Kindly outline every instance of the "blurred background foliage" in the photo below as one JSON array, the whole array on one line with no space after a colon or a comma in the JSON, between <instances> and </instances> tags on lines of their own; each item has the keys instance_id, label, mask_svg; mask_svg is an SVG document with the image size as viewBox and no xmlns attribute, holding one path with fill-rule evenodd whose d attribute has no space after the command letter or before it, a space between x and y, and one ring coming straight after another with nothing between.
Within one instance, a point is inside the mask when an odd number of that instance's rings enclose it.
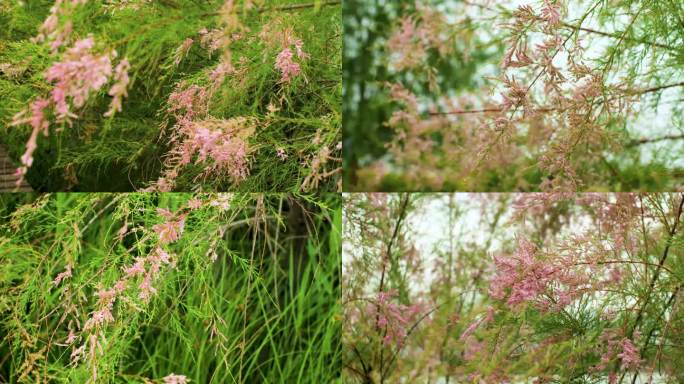
<instances>
[{"instance_id":1,"label":"blurred background foliage","mask_svg":"<svg viewBox=\"0 0 684 384\"><path fill-rule=\"evenodd\" d=\"M495 191L536 191L557 177L541 168L536 148L530 149L526 132L534 129L533 123L520 125L518 133L508 140L509 147L519 152L498 151L514 159L500 166L479 169L463 178L464 165L439 150L444 135L465 130L455 123L434 134L433 163L423 165L423 170L434 171L440 179L439 186L417 183L411 169L398 164L387 149L393 139L402 135L387 125L393 113L405 108L390 98L390 84L399 84L417 97L421 117L429 118L425 105L439 105L439 97L455 97L471 94L496 103L501 63L508 35L504 23L518 5L529 4L538 12L542 1L469 2L456 0L396 1L374 0L370 1L350 0L344 3L343 111L345 191L428 191L432 190ZM605 66L612 68L605 82L641 89L682 82L684 57L682 28L668 28L684 20L684 8L677 2L640 3L630 0L611 1L582 1L561 2L567 22L576 22L585 10L593 9L586 26L599 30L599 34L585 30L575 36L571 28L562 32L564 37L569 35L594 55L587 63L601 70ZM613 140L600 151L580 150L571 159L583 181L582 190L603 191L660 191L681 188L684 172L682 163L684 128L682 124L681 88L672 88L644 95L625 115L610 115L602 121L602 131ZM429 50L424 65L408 70L391 69L392 53L387 44L390 36L400 29L402 18L411 17L416 20L423 7L432 9L454 25L452 51L445 55L433 48ZM617 31L612 35L600 35L601 31Z\"/></svg>"},{"instance_id":2,"label":"blurred background foliage","mask_svg":"<svg viewBox=\"0 0 684 384\"><path fill-rule=\"evenodd\" d=\"M401 18L415 13L417 1L363 0L348 0L343 3L344 38L343 73L343 106L345 189L355 189L358 167L365 166L386 154L385 144L390 141L393 131L384 125L398 105L389 98L389 83L401 83L418 97L434 101L440 96L435 90L472 90L479 84L474 75L479 66L493 55L492 50L486 51L490 44L464 56L458 45L454 54L445 57L433 49L428 52L428 60L419 71L393 71L389 69L389 59L386 48L387 41L399 24ZM384 180L383 190L411 190L411 186L403 185L401 178L390 175ZM444 13L454 9L458 1L450 0L434 0L427 3ZM477 25L458 26L461 32L468 31L472 38L477 38L472 34Z\"/></svg>"}]
</instances>

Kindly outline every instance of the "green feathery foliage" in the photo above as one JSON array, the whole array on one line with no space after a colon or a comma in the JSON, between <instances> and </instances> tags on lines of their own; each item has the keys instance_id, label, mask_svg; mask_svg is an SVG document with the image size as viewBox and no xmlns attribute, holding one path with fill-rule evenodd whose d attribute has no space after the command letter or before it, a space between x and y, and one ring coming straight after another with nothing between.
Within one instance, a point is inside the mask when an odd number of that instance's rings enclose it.
<instances>
[{"instance_id":1,"label":"green feathery foliage","mask_svg":"<svg viewBox=\"0 0 684 384\"><path fill-rule=\"evenodd\" d=\"M209 195L133 193L129 194L56 194L0 194L0 335L0 381L12 383L82 383L93 379L93 370L97 368L97 383L159 383L169 374L185 375L194 383L254 383L331 382L339 373L340 339L339 296L341 209L339 195L316 197L301 195L259 194ZM178 240L162 246L171 256L171 265L163 265L152 283L157 292L147 302L136 295L143 290L132 284L116 298L111 309L113 319L97 327L100 349L88 347L78 363L74 363L71 354L87 341L87 321L98 308L95 294L115 285L137 259L151 255L160 244L156 240L166 210L185 217ZM72 272L56 284L52 281L69 267ZM68 346L70 331L77 337ZM140 283L140 275L130 282Z\"/></svg>"},{"instance_id":2,"label":"green feathery foliage","mask_svg":"<svg viewBox=\"0 0 684 384\"><path fill-rule=\"evenodd\" d=\"M212 52L200 43L202 28L210 31L222 28L220 10L225 0L198 1L188 0L145 1L112 0L103 2L92 1L74 8L69 18L73 25L71 41L93 36L95 44L94 52L103 53L116 49L117 60L125 58L130 62L128 97L123 99L123 110L112 117L103 117L112 99L106 86L90 96L85 107L75 111L79 116L72 124L56 122L50 112L50 136L39 138L33 166L29 168L27 178L34 189L44 191L126 191L148 187L162 175L164 161L168 158L175 120L167 111L169 96L176 90L195 85L205 87L211 83L210 74L220 62L224 46ZM255 130L247 137L251 151L250 174L245 180L235 181L227 177L202 177L206 163L191 163L178 173L175 190L257 191L336 190L340 172L327 173L338 166L341 140L341 18L339 2L321 1L260 0L236 2L238 20L245 28L236 32L229 48L235 73L229 74L206 102L206 118L225 119L243 117L256 121ZM60 59L61 54L50 55L48 43L32 42L54 1L11 1L0 8L0 74L0 144L5 144L13 158L20 159L32 128L28 125L10 126L13 116L38 97L47 97L54 86L46 81L44 72ZM310 57L300 62L301 73L289 82L281 82L281 75L275 64L281 45L269 40L286 30L303 42L303 49ZM176 53L186 39L194 39L189 51L179 57ZM304 182L308 178L320 183Z\"/></svg>"}]
</instances>

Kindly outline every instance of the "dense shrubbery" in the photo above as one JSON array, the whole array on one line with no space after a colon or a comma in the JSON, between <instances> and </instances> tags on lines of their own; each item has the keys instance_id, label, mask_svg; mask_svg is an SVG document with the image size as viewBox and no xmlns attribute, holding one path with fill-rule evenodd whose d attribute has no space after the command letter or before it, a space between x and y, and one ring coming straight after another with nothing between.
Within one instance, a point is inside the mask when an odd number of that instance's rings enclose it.
<instances>
[{"instance_id":1,"label":"dense shrubbery","mask_svg":"<svg viewBox=\"0 0 684 384\"><path fill-rule=\"evenodd\" d=\"M341 130L341 35L339 2L332 1L236 0L192 1L188 0L34 1L9 0L0 7L0 110L1 140L28 171L26 177L37 190L86 190L109 191L150 188L158 190L242 190L246 191L337 190L340 178Z\"/></svg>"},{"instance_id":2,"label":"dense shrubbery","mask_svg":"<svg viewBox=\"0 0 684 384\"><path fill-rule=\"evenodd\" d=\"M0 368L0 382L61 383L185 383L183 376L193 383L330 382L339 375L340 334L339 295L341 209L339 196L330 194L322 197L256 194L57 194L50 195L0 194Z\"/></svg>"}]
</instances>

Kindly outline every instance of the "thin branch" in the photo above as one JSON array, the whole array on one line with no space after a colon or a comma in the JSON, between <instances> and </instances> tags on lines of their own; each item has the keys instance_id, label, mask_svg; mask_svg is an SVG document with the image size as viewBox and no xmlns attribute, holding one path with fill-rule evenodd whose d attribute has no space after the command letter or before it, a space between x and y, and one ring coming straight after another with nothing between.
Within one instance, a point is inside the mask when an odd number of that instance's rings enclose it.
<instances>
[{"instance_id":1,"label":"thin branch","mask_svg":"<svg viewBox=\"0 0 684 384\"><path fill-rule=\"evenodd\" d=\"M329 0L327 1L321 1L319 4L315 3L310 3L298 4L282 6L268 7L260 8L253 10L258 13L275 12L283 12L299 10L316 7L318 4L320 7L329 6L340 5L342 0ZM212 16L219 15L221 12L211 12L203 14L203 16Z\"/></svg>"},{"instance_id":2,"label":"thin branch","mask_svg":"<svg viewBox=\"0 0 684 384\"><path fill-rule=\"evenodd\" d=\"M369 381L369 374L371 370L370 366L367 366L360 353L357 347L355 345L353 349L362 366L363 371L363 375L362 375L366 381Z\"/></svg>"},{"instance_id":3,"label":"thin branch","mask_svg":"<svg viewBox=\"0 0 684 384\"><path fill-rule=\"evenodd\" d=\"M489 108L466 110L457 110L445 112L430 112L429 115L456 115L465 114L488 113L497 113L504 112L505 108L493 107ZM684 82L678 82L680 83L675 83L657 86L648 88L631 90L626 92L628 95L635 96L652 93L671 88L680 87L684 86ZM541 107L533 110L533 112L539 113L546 112L553 112L557 111L562 112L568 110L568 108L548 107ZM664 140L669 138L666 137Z\"/></svg>"},{"instance_id":4,"label":"thin branch","mask_svg":"<svg viewBox=\"0 0 684 384\"><path fill-rule=\"evenodd\" d=\"M643 313L650 300L652 292L660 275L661 269L663 269L665 261L667 260L674 236L675 236L684 204L684 194L682 194L673 225L669 233L668 239L666 241L666 245L661 258L649 286L647 295L637 314L635 322L630 332L630 339L635 330L639 325L643 317Z\"/></svg>"},{"instance_id":5,"label":"thin branch","mask_svg":"<svg viewBox=\"0 0 684 384\"><path fill-rule=\"evenodd\" d=\"M406 340L423 320L433 313L438 309L444 305L445 303L438 305L433 308L418 319L412 326L408 331L406 335L401 342L402 346ZM386 374L387 374L390 368L396 359L397 355L404 348L399 346L394 352L385 370L381 374L383 381Z\"/></svg>"},{"instance_id":6,"label":"thin branch","mask_svg":"<svg viewBox=\"0 0 684 384\"><path fill-rule=\"evenodd\" d=\"M563 22L562 25L567 28L581 31L595 34L607 37L616 38L616 39L620 38L621 32L609 33L589 28L578 26L571 24ZM639 39L629 38L625 37L623 40L652 46L669 50L678 51L679 49L675 47L663 44L648 41Z\"/></svg>"},{"instance_id":7,"label":"thin branch","mask_svg":"<svg viewBox=\"0 0 684 384\"><path fill-rule=\"evenodd\" d=\"M684 139L684 134L679 134L677 135L667 135L659 137L649 138L644 138L633 140L626 145L630 147L651 143L669 140L679 140Z\"/></svg>"},{"instance_id":8,"label":"thin branch","mask_svg":"<svg viewBox=\"0 0 684 384\"><path fill-rule=\"evenodd\" d=\"M660 318L664 317L667 310L671 307L674 302L677 295L682 288L681 283L670 296L664 307L661 312ZM653 334L656 329L655 325L649 332L646 338L646 340L641 350L640 355L644 356L643 355L649 344Z\"/></svg>"},{"instance_id":9,"label":"thin branch","mask_svg":"<svg viewBox=\"0 0 684 384\"><path fill-rule=\"evenodd\" d=\"M391 237L386 250L386 255L387 261L391 258L391 254L393 245L396 240L400 226L402 222L406 215L410 196L409 194L404 194L405 197L401 203L399 217L396 223ZM383 260L383 264L380 283L379 286L379 292L383 292L386 272L386 260ZM384 350L382 347L380 350L380 371L384 373ZM376 325L379 321L379 313L376 317ZM381 383L384 383L384 375L381 375ZM385 327L384 333L386 334L387 328Z\"/></svg>"}]
</instances>

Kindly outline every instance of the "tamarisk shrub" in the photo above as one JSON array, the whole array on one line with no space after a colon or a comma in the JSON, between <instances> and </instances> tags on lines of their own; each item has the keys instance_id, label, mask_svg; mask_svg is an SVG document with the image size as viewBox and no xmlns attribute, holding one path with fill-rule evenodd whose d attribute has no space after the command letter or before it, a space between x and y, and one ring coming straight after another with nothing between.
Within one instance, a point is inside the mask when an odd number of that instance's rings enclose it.
<instances>
[{"instance_id":1,"label":"tamarisk shrub","mask_svg":"<svg viewBox=\"0 0 684 384\"><path fill-rule=\"evenodd\" d=\"M105 194L80 193L43 195L11 194L0 201L0 325L0 355L7 357L0 367L0 378L28 382L59 381L85 383L118 382L173 383L203 383L217 380L243 382L332 382L340 372L329 367L339 364L339 282L341 209L339 196L247 194L157 194L151 193ZM299 215L307 224L301 225L295 218Z\"/></svg>"},{"instance_id":2,"label":"tamarisk shrub","mask_svg":"<svg viewBox=\"0 0 684 384\"><path fill-rule=\"evenodd\" d=\"M672 9L662 3L637 4L630 0L618 0L607 7L600 1L534 0L519 2L474 1L406 5L389 14L389 26L375 27L377 10L366 15L358 27L374 31L370 35L382 48L372 65L386 64L387 70L372 71L364 81L386 84L366 92L372 95L358 95L350 83L349 110L373 109L387 132L373 137L385 147L372 154L350 152L350 183L366 190L394 189L465 190L537 190L548 191L670 189L681 187L676 175L681 165L667 160L681 157L683 135L678 132L680 108L675 100L684 86L683 68L677 58L681 51L682 31L672 32L668 25L680 25L681 4ZM373 98L372 107L355 106L356 101ZM662 125L649 118L657 114L666 117ZM371 10L373 5L357 5Z\"/></svg>"},{"instance_id":3,"label":"tamarisk shrub","mask_svg":"<svg viewBox=\"0 0 684 384\"><path fill-rule=\"evenodd\" d=\"M681 304L684 266L681 262L683 238L684 194L606 194L540 193L536 194L355 194L345 195L343 259L344 347L344 380L350 382L474 382L481 383L520 382L677 382L683 374L679 363L683 353L677 346L682 337L684 314Z\"/></svg>"},{"instance_id":4,"label":"tamarisk shrub","mask_svg":"<svg viewBox=\"0 0 684 384\"><path fill-rule=\"evenodd\" d=\"M211 0L200 4L193 0L147 1L114 0L103 2L65 0L27 3L13 0L4 6L0 22L9 26L0 32L0 126L3 146L21 166L18 172L36 190L205 190L282 191L341 190L341 128L340 97L341 43L339 1L315 1L294 3L286 0L251 1Z\"/></svg>"}]
</instances>

